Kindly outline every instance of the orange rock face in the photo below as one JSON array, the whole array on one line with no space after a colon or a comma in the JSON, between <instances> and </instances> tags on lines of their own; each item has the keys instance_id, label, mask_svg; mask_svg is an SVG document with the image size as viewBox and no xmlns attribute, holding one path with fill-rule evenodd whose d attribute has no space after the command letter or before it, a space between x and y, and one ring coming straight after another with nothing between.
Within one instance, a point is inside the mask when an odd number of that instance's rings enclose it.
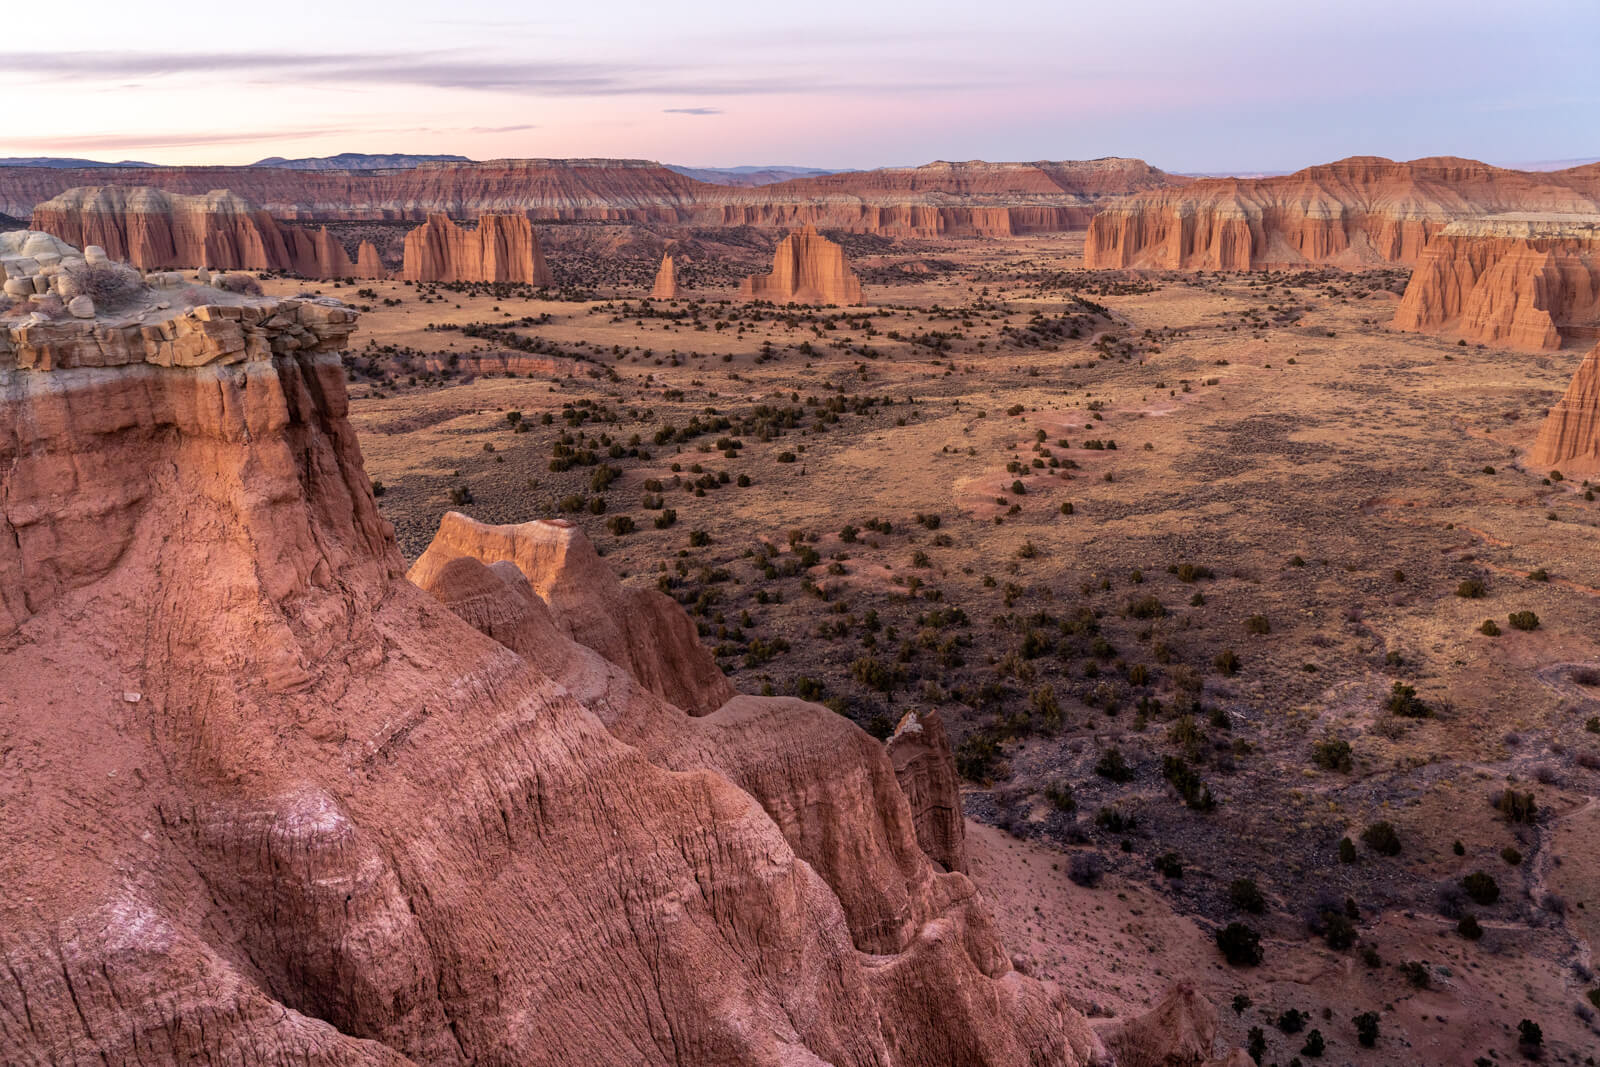
<instances>
[{"instance_id":1,"label":"orange rock face","mask_svg":"<svg viewBox=\"0 0 1600 1067\"><path fill-rule=\"evenodd\" d=\"M216 167L58 170L32 167L0 167L0 212L26 218L36 205L76 185L147 184L175 193L198 194L227 187L282 220L425 219L434 213L462 219L488 213L521 214L533 219L623 221L704 226L756 226L791 229L809 224L831 229L919 237L990 235L1082 229L1096 210L1116 196L1186 182L1136 160L1115 159L1025 163L951 162L795 180L750 189L702 183L655 163L633 160L575 159L496 160L477 163L425 163L408 170L310 171L256 167Z\"/></svg>"},{"instance_id":2,"label":"orange rock face","mask_svg":"<svg viewBox=\"0 0 1600 1067\"><path fill-rule=\"evenodd\" d=\"M0 780L1 1018L7 1059L25 1063L292 1062L345 1065L508 1063L1002 1065L1100 1063L1104 1046L1056 990L1014 972L970 880L938 869L920 848L913 813L884 746L820 705L734 695L671 600L620 586L576 528L556 522L491 528L451 515L408 581L391 529L379 514L348 417L340 356L354 317L332 301L266 301L194 309L169 323L37 325L0 333L0 733L23 764Z\"/></svg>"},{"instance_id":3,"label":"orange rock face","mask_svg":"<svg viewBox=\"0 0 1600 1067\"><path fill-rule=\"evenodd\" d=\"M1528 456L1528 463L1536 468L1587 477L1600 474L1600 347L1595 347L1582 361L1564 396L1551 410Z\"/></svg>"},{"instance_id":4,"label":"orange rock face","mask_svg":"<svg viewBox=\"0 0 1600 1067\"><path fill-rule=\"evenodd\" d=\"M652 287L651 298L657 300L666 300L675 299L678 294L674 261L672 255L668 254L663 257Z\"/></svg>"},{"instance_id":5,"label":"orange rock face","mask_svg":"<svg viewBox=\"0 0 1600 1067\"><path fill-rule=\"evenodd\" d=\"M859 306L863 300L859 280L849 268L841 247L818 234L814 228L808 225L780 241L775 251L772 274L749 276L741 282L741 298L747 300L765 300L777 303Z\"/></svg>"},{"instance_id":6,"label":"orange rock face","mask_svg":"<svg viewBox=\"0 0 1600 1067\"><path fill-rule=\"evenodd\" d=\"M111 257L144 269L189 268L284 270L315 278L353 277L356 269L341 245L324 229L315 232L295 226L284 226L240 197L222 189L191 197L142 186L102 186L70 189L34 210L34 226L77 246L99 245Z\"/></svg>"},{"instance_id":7,"label":"orange rock face","mask_svg":"<svg viewBox=\"0 0 1600 1067\"><path fill-rule=\"evenodd\" d=\"M1206 179L1183 187L1142 192L1099 212L1090 223L1085 250L1085 265L1096 268L1243 270L1323 264L1348 267L1417 262L1428 242L1454 220L1519 211L1580 213L1600 211L1600 164L1541 174L1506 170L1467 160L1443 157L1400 163L1376 157L1355 157L1280 177L1257 179Z\"/></svg>"},{"instance_id":8,"label":"orange rock face","mask_svg":"<svg viewBox=\"0 0 1600 1067\"><path fill-rule=\"evenodd\" d=\"M527 217L519 215L480 215L476 229L460 228L444 215L430 215L426 223L405 235L403 279L415 281L461 282L515 282L541 286L553 284L536 235Z\"/></svg>"},{"instance_id":9,"label":"orange rock face","mask_svg":"<svg viewBox=\"0 0 1600 1067\"><path fill-rule=\"evenodd\" d=\"M1565 335L1593 340L1600 336L1600 216L1503 215L1451 224L1425 247L1393 321L1399 329L1442 334L1534 351L1559 348Z\"/></svg>"},{"instance_id":10,"label":"orange rock face","mask_svg":"<svg viewBox=\"0 0 1600 1067\"><path fill-rule=\"evenodd\" d=\"M385 279L389 277L389 272L382 262L377 248L369 241L363 239L359 246L353 276L364 279Z\"/></svg>"}]
</instances>

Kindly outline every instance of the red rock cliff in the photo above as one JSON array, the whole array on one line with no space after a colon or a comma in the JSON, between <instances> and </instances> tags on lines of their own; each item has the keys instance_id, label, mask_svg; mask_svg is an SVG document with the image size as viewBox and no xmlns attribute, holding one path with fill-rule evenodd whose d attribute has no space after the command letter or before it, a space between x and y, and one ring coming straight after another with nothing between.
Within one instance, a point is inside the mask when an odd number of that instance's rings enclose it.
<instances>
[{"instance_id":1,"label":"red rock cliff","mask_svg":"<svg viewBox=\"0 0 1600 1067\"><path fill-rule=\"evenodd\" d=\"M1559 349L1565 334L1593 339L1600 330L1600 216L1503 215L1450 224L1424 248L1395 316L1395 327L1530 350Z\"/></svg>"},{"instance_id":2,"label":"red rock cliff","mask_svg":"<svg viewBox=\"0 0 1600 1067\"><path fill-rule=\"evenodd\" d=\"M1103 210L1091 221L1084 254L1087 267L1240 270L1315 264L1355 267L1387 263L1415 264L1429 240L1455 220L1511 211L1595 212L1600 209L1600 164L1543 174L1506 170L1467 160L1441 157L1400 163L1376 157L1356 157L1278 177L1258 179L1206 179L1178 188L1142 192Z\"/></svg>"},{"instance_id":3,"label":"red rock cliff","mask_svg":"<svg viewBox=\"0 0 1600 1067\"><path fill-rule=\"evenodd\" d=\"M462 163L426 163L407 170L315 171L253 167L221 167L53 170L48 168L0 167L0 212L27 218L35 206L74 186L139 184L192 195L226 187L282 220L424 219L435 213L463 219L487 213L521 214L535 220L598 220L706 226L741 225L793 228L809 224L831 229L910 236L996 235L1084 228L1094 211L1111 197L1184 182L1134 159L1022 163L940 163L797 180L749 189L701 183L655 163L633 160L525 159Z\"/></svg>"},{"instance_id":4,"label":"red rock cliff","mask_svg":"<svg viewBox=\"0 0 1600 1067\"><path fill-rule=\"evenodd\" d=\"M460 228L444 215L430 215L426 223L405 236L402 276L406 280L448 282L515 282L541 286L552 285L552 279L530 221L522 215L480 215L475 229Z\"/></svg>"},{"instance_id":5,"label":"red rock cliff","mask_svg":"<svg viewBox=\"0 0 1600 1067\"><path fill-rule=\"evenodd\" d=\"M1 787L0 1040L16 1062L403 1064L532 1063L699 1065L834 1063L899 1066L1099 1063L1103 1046L1054 989L1014 973L966 876L937 871L918 846L912 813L882 746L840 717L803 701L737 696L696 717L666 698L712 704L727 690L670 633L693 630L665 604L648 619L606 617L618 606L645 615L570 526L489 528L452 518L413 585L371 491L349 422L339 352L354 322L332 303L255 301L236 308L199 308L168 323L42 325L0 334L0 724L10 755Z\"/></svg>"},{"instance_id":6,"label":"red rock cliff","mask_svg":"<svg viewBox=\"0 0 1600 1067\"><path fill-rule=\"evenodd\" d=\"M350 277L357 273L345 250L326 230L315 231L279 224L269 215L227 190L214 190L201 195L183 195L145 186L101 186L71 189L38 206L33 213L33 226L79 247L100 245L112 259L124 260L142 269L211 267L220 269L285 270L315 278Z\"/></svg>"}]
</instances>

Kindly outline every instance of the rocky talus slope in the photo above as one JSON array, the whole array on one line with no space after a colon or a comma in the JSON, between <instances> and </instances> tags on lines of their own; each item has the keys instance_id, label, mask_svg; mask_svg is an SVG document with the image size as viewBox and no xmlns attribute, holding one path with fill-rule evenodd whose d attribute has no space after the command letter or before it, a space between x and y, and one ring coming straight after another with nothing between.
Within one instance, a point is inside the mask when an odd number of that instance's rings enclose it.
<instances>
[{"instance_id":1,"label":"rocky talus slope","mask_svg":"<svg viewBox=\"0 0 1600 1067\"><path fill-rule=\"evenodd\" d=\"M1537 469L1560 470L1563 474L1590 477L1600 474L1600 345L1584 356L1565 394L1550 411L1528 456L1528 463Z\"/></svg>"},{"instance_id":2,"label":"rocky talus slope","mask_svg":"<svg viewBox=\"0 0 1600 1067\"><path fill-rule=\"evenodd\" d=\"M1582 216L1512 214L1452 223L1431 240L1421 254L1393 321L1398 328L1535 351L1558 349L1566 336L1600 341L1600 215Z\"/></svg>"},{"instance_id":3,"label":"rocky talus slope","mask_svg":"<svg viewBox=\"0 0 1600 1067\"><path fill-rule=\"evenodd\" d=\"M228 190L213 190L201 195L174 194L151 186L106 186L72 188L34 208L32 227L80 247L99 246L114 260L126 261L141 269L195 268L291 271L312 278L382 277L375 251L358 266L326 229L312 230L279 223L268 213Z\"/></svg>"},{"instance_id":4,"label":"rocky talus slope","mask_svg":"<svg viewBox=\"0 0 1600 1067\"><path fill-rule=\"evenodd\" d=\"M859 278L850 269L841 247L819 234L813 226L807 225L780 241L774 252L773 269L769 274L748 276L741 282L740 297L745 300L763 300L781 304L789 303L855 306L863 303Z\"/></svg>"},{"instance_id":5,"label":"rocky talus slope","mask_svg":"<svg viewBox=\"0 0 1600 1067\"><path fill-rule=\"evenodd\" d=\"M541 286L552 285L552 278L537 237L527 216L489 213L478 218L476 227L470 229L456 225L446 215L434 214L424 224L405 235L402 278L412 281L445 282L515 282Z\"/></svg>"},{"instance_id":6,"label":"rocky talus slope","mask_svg":"<svg viewBox=\"0 0 1600 1067\"><path fill-rule=\"evenodd\" d=\"M408 581L391 529L378 512L350 422L339 354L356 322L335 302L254 299L157 314L162 300L95 322L33 321L0 333L0 734L7 742L0 796L0 1045L7 1063L616 1064L1076 1065L1107 1062L1105 1046L1055 988L1015 973L970 880L931 861L918 842L928 796L950 798L920 755L905 765L843 718L800 700L735 696L670 600L620 586L576 528L555 521L491 528L451 515Z\"/></svg>"},{"instance_id":7,"label":"rocky talus slope","mask_svg":"<svg viewBox=\"0 0 1600 1067\"><path fill-rule=\"evenodd\" d=\"M1398 162L1377 157L1355 157L1281 176L1256 179L1203 179L1184 186L1140 192L1103 209L1091 221L1085 249L1085 264L1092 268L1204 269L1237 271L1322 264L1345 267L1417 263L1427 243L1454 221L1510 212L1594 213L1600 210L1600 164L1550 172L1521 172L1449 156Z\"/></svg>"}]
</instances>

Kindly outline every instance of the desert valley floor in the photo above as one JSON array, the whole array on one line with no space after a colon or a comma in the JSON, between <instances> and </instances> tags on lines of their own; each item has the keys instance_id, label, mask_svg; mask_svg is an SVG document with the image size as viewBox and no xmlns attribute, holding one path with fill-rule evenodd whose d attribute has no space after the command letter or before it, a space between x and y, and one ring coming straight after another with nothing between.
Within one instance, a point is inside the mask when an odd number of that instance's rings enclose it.
<instances>
[{"instance_id":1,"label":"desert valley floor","mask_svg":"<svg viewBox=\"0 0 1600 1067\"><path fill-rule=\"evenodd\" d=\"M1539 356L1397 332L1390 325L1407 270L1168 274L1082 270L1082 233L1001 240L920 242L841 236L866 289L867 308L787 309L733 302L735 278L770 253L770 242L690 256L680 300L645 301L654 252L619 285L615 247L556 236L546 247L563 287L555 300L522 286L266 281L270 295L321 292L364 308L345 362L365 464L408 560L417 557L451 509L497 524L559 515L581 525L628 584L661 588L685 605L738 689L821 701L881 737L906 710L940 708L958 749L975 870L1022 970L1059 981L1091 1015L1141 1012L1176 978L1192 981L1220 1008L1225 1041L1243 1047L1260 1027L1267 1063L1289 1064L1319 1029L1329 1063L1462 1063L1516 1059L1518 1021L1538 1020L1551 1062L1593 1063L1591 950L1600 927L1600 558L1594 551L1600 508L1588 486L1519 461L1583 354L1576 346ZM1212 932L1240 919L1262 932L1263 964L1235 969L1221 960ZM1371 1011L1381 1020L1375 1048L1361 1047L1353 1019Z\"/></svg>"}]
</instances>

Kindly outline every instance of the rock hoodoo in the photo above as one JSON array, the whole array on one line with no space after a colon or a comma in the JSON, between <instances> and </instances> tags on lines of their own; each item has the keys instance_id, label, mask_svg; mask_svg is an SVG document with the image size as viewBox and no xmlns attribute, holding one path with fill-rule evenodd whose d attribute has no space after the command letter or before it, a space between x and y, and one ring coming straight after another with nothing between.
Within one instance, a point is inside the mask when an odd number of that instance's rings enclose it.
<instances>
[{"instance_id":1,"label":"rock hoodoo","mask_svg":"<svg viewBox=\"0 0 1600 1067\"><path fill-rule=\"evenodd\" d=\"M1551 409L1528 456L1527 462L1535 468L1588 477L1600 474L1600 345L1585 356L1562 399Z\"/></svg>"},{"instance_id":2,"label":"rock hoodoo","mask_svg":"<svg viewBox=\"0 0 1600 1067\"><path fill-rule=\"evenodd\" d=\"M385 279L389 277L389 272L382 262L377 248L370 241L364 240L360 242L353 277L365 279Z\"/></svg>"},{"instance_id":3,"label":"rock hoodoo","mask_svg":"<svg viewBox=\"0 0 1600 1067\"><path fill-rule=\"evenodd\" d=\"M667 300L676 299L678 292L674 261L672 254L665 254L659 268L652 287L651 298L657 300Z\"/></svg>"},{"instance_id":4,"label":"rock hoodoo","mask_svg":"<svg viewBox=\"0 0 1600 1067\"><path fill-rule=\"evenodd\" d=\"M1422 253L1393 320L1398 329L1445 334L1475 341L1537 351L1560 348L1564 337L1600 341L1600 216L1523 215L1513 214L1452 223L1431 240Z\"/></svg>"},{"instance_id":5,"label":"rock hoodoo","mask_svg":"<svg viewBox=\"0 0 1600 1067\"><path fill-rule=\"evenodd\" d=\"M1204 179L1188 185L1140 192L1100 211L1090 222L1084 261L1090 268L1244 270L1324 264L1345 267L1416 263L1429 241L1453 221L1506 212L1592 213L1600 210L1600 163L1547 174L1506 170L1469 160L1443 157L1400 163L1377 157L1355 157L1277 177L1254 179Z\"/></svg>"},{"instance_id":6,"label":"rock hoodoo","mask_svg":"<svg viewBox=\"0 0 1600 1067\"><path fill-rule=\"evenodd\" d=\"M474 229L457 226L444 214L432 214L425 224L406 234L402 278L413 281L454 282L514 282L540 286L550 286L553 282L536 235L526 215L487 214L480 216Z\"/></svg>"},{"instance_id":7,"label":"rock hoodoo","mask_svg":"<svg viewBox=\"0 0 1600 1067\"><path fill-rule=\"evenodd\" d=\"M13 765L0 784L0 956L0 1036L21 1062L290 1062L347 1065L506 1063L1001 1065L1102 1063L1105 1047L1055 988L1014 972L970 880L929 861L888 751L845 719L798 699L733 696L672 601L621 586L575 527L554 521L492 528L452 514L407 581L392 530L379 513L349 420L340 357L355 317L337 302L241 297L196 287L201 306L173 311L162 290L140 292L119 319L8 323L0 341L0 717Z\"/></svg>"},{"instance_id":8,"label":"rock hoodoo","mask_svg":"<svg viewBox=\"0 0 1600 1067\"><path fill-rule=\"evenodd\" d=\"M748 276L741 284L740 297L746 300L764 300L776 303L792 303L854 306L863 303L859 278L849 269L842 247L818 234L814 227L808 225L786 237L775 249L772 274Z\"/></svg>"},{"instance_id":9,"label":"rock hoodoo","mask_svg":"<svg viewBox=\"0 0 1600 1067\"><path fill-rule=\"evenodd\" d=\"M96 186L71 189L40 205L33 211L33 226L80 247L99 246L113 259L126 261L141 269L200 268L283 270L315 278L355 277L358 273L342 246L325 228L317 231L278 223L270 215L227 190L214 190L201 195L185 195L145 186Z\"/></svg>"},{"instance_id":10,"label":"rock hoodoo","mask_svg":"<svg viewBox=\"0 0 1600 1067\"><path fill-rule=\"evenodd\" d=\"M924 712L910 712L903 716L887 746L898 782L911 807L918 841L923 850L946 870L966 872L967 868L964 819L952 748L941 717L935 708Z\"/></svg>"}]
</instances>

